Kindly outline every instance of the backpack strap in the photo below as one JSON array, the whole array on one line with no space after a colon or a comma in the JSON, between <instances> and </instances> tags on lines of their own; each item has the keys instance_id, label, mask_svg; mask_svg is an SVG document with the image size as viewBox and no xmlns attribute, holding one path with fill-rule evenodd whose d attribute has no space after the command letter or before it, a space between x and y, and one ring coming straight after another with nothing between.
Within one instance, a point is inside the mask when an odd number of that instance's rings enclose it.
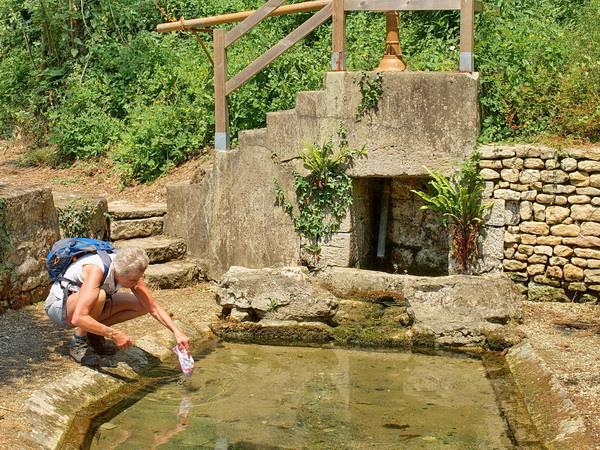
<instances>
[{"instance_id":1,"label":"backpack strap","mask_svg":"<svg viewBox=\"0 0 600 450\"><path fill-rule=\"evenodd\" d=\"M81 288L81 283L71 280L63 276L62 276L57 280L62 287L63 297L62 302L62 306L63 322L66 323L67 315L67 303L69 292L69 288L72 284ZM100 286L102 286L107 278L112 261L110 257L106 251L102 250L98 250L97 253L101 260L103 265L103 275L102 280ZM66 282L64 286L62 282Z\"/></svg>"}]
</instances>

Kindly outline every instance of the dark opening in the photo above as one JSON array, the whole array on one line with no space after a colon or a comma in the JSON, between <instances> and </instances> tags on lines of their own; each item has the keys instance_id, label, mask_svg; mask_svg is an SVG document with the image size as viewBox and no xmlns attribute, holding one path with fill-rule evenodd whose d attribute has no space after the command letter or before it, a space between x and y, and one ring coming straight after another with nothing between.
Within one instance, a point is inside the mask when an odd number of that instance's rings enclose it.
<instances>
[{"instance_id":1,"label":"dark opening","mask_svg":"<svg viewBox=\"0 0 600 450\"><path fill-rule=\"evenodd\" d=\"M448 274L448 231L441 226L438 214L428 210L421 210L422 200L411 191L416 190L426 190L427 178L357 178L354 182L353 229L357 266L364 269L415 275L438 276ZM379 241L381 221L386 221L383 236L384 244ZM378 245L380 252L378 257Z\"/></svg>"}]
</instances>

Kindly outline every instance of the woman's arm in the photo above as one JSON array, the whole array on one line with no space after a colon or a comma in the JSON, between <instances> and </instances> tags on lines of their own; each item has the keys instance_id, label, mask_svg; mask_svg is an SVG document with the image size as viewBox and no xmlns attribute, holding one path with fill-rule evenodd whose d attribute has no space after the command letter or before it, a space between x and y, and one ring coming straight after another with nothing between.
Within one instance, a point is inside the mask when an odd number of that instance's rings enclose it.
<instances>
[{"instance_id":1,"label":"woman's arm","mask_svg":"<svg viewBox=\"0 0 600 450\"><path fill-rule=\"evenodd\" d=\"M161 306L156 301L152 294L141 278L131 289L132 292L136 297L144 306L149 313L159 322L168 329L173 332L177 344L187 350L189 349L189 339L182 331L178 329L167 312L163 310Z\"/></svg>"}]
</instances>

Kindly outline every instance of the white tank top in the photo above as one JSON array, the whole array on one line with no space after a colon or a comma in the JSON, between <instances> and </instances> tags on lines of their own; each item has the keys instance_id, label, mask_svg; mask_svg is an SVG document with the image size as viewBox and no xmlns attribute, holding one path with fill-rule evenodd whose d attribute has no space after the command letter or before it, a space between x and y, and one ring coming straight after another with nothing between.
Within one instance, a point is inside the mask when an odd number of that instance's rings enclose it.
<instances>
[{"instance_id":1,"label":"white tank top","mask_svg":"<svg viewBox=\"0 0 600 450\"><path fill-rule=\"evenodd\" d=\"M83 282L83 267L90 264L97 266L104 272L104 266L100 257L96 254L90 254L92 255L87 255L71 264L67 269L64 275L64 278L82 284ZM112 263L109 267L109 271L105 280L101 287L106 292L108 296L112 295L123 287L120 284L116 283L114 276L114 266ZM50 292L55 296L62 299L63 293L63 287L67 282L55 282L52 286ZM69 287L69 291L74 292L78 292L80 287L75 284L71 284ZM116 255L113 253L109 253L108 255L112 261Z\"/></svg>"}]
</instances>

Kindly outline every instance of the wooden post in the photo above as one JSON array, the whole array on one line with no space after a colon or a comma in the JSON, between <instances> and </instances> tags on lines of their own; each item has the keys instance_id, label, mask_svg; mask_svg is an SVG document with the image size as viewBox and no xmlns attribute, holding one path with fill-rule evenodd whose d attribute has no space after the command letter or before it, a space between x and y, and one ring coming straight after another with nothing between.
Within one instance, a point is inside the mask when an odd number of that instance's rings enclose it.
<instances>
[{"instance_id":1,"label":"wooden post","mask_svg":"<svg viewBox=\"0 0 600 450\"><path fill-rule=\"evenodd\" d=\"M333 71L346 71L345 50L345 19L344 0L333 0L332 19L332 50L331 63Z\"/></svg>"},{"instance_id":2,"label":"wooden post","mask_svg":"<svg viewBox=\"0 0 600 450\"><path fill-rule=\"evenodd\" d=\"M474 72L474 59L473 55L474 45L474 27L475 9L474 0L461 0L460 40L460 55L459 70L462 72Z\"/></svg>"},{"instance_id":3,"label":"wooden post","mask_svg":"<svg viewBox=\"0 0 600 450\"><path fill-rule=\"evenodd\" d=\"M230 139L227 100L225 86L227 79L227 60L225 42L226 30L222 29L215 29L213 33L214 57L214 79L215 101L215 150L230 150Z\"/></svg>"}]
</instances>

